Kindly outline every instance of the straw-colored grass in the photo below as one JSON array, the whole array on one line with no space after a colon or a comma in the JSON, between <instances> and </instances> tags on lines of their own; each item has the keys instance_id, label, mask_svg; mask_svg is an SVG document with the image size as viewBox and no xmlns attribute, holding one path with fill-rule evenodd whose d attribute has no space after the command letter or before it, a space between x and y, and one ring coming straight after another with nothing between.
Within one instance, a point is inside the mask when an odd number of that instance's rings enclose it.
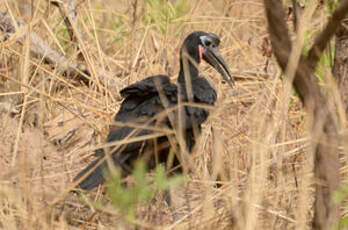
<instances>
[{"instance_id":1,"label":"straw-colored grass","mask_svg":"<svg viewBox=\"0 0 348 230\"><path fill-rule=\"evenodd\" d=\"M313 213L313 181L306 113L289 84L282 80L282 74L273 57L266 56L270 51L262 1L257 0L215 1L173 1L174 11L162 0L160 5L151 6L143 1L126 1L96 0L78 1L77 21L81 35L74 45L70 40L66 27L58 9L44 1L34 1L34 5L29 13L30 1L14 1L4 0L0 10L9 12L13 18L29 24L20 30L10 39L0 44L0 168L0 228L7 229L191 229L308 229ZM126 222L108 202L97 206L91 202L106 197L102 190L90 192L88 199L70 193L72 178L93 159L93 150L102 145L113 117L118 110L121 100L118 92L120 87L159 73L169 74L175 82L179 66L179 49L185 36L195 30L214 32L221 37L221 52L238 80L234 89L221 81L217 73L205 63L199 69L214 85L218 94L218 101L203 129L194 151L189 179L182 187L172 190L177 216L176 220L160 195L151 204L138 208L134 223ZM86 85L75 79L71 79L31 52L29 38L20 45L16 42L23 34L32 32L37 34L53 48L73 61L82 61L92 73L90 85ZM328 16L328 10L324 7L315 10L315 5L306 7L301 29L296 36L296 48L291 57L295 64L303 43L311 44L312 35L322 28ZM108 85L99 78L97 68L109 73L118 84ZM218 174L221 181L220 189L213 186ZM78 46L82 51L82 59L76 52ZM321 66L328 74L330 66ZM347 174L347 167L342 167L342 174ZM294 73L289 65L288 76Z\"/></svg>"}]
</instances>

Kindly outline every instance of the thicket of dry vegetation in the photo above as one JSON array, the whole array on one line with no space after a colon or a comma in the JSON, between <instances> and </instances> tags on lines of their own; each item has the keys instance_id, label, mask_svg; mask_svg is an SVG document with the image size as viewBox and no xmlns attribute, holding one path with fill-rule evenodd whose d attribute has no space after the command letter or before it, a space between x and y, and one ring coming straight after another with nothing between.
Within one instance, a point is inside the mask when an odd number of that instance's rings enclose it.
<instances>
[{"instance_id":1,"label":"thicket of dry vegetation","mask_svg":"<svg viewBox=\"0 0 348 230\"><path fill-rule=\"evenodd\" d=\"M0 165L0 228L5 229L310 229L312 224L315 195L314 185L322 183L313 177L313 156L311 128L312 117L308 116L297 94L283 77L283 73L272 54L263 2L259 0L211 1L168 1L156 0L138 1L88 0L76 1L69 16L74 23L69 25L63 20L64 10L59 1L50 1L3 0L0 9ZM129 223L109 201L102 188L82 196L70 193L73 178L93 157L93 151L102 145L113 117L118 110L121 100L119 90L126 85L159 73L168 74L175 82L179 66L179 49L185 36L195 30L214 32L221 37L221 52L237 79L234 90L224 83L212 68L205 64L200 67L201 73L213 83L218 93L218 101L203 129L193 154L194 160L189 180L183 185L173 190L176 219L160 194L151 204L138 207L136 219ZM347 182L347 147L342 140L347 139L346 118L336 81L332 74L334 46L333 40L320 60L315 76L325 95L330 98L329 108L339 117L334 120L340 139L339 145L342 183ZM290 35L296 40L295 52L307 52L317 34L324 28L331 13L327 5L316 1L306 1L301 20L301 30ZM293 32L291 4L285 3L286 21ZM341 216L348 216L347 206L342 205ZM214 185L218 175L222 186L217 189Z\"/></svg>"}]
</instances>

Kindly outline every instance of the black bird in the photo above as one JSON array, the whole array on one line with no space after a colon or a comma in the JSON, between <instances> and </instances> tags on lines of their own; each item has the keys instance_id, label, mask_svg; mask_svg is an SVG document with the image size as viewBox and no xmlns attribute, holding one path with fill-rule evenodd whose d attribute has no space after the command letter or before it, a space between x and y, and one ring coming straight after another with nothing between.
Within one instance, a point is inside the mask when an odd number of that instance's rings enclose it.
<instances>
[{"instance_id":1,"label":"black bird","mask_svg":"<svg viewBox=\"0 0 348 230\"><path fill-rule=\"evenodd\" d=\"M190 153L195 144L195 140L201 129L201 124L206 120L209 115L209 110L205 107L189 106L189 102L210 105L214 105L217 96L216 92L206 79L200 76L198 72L198 64L204 60L216 69L231 87L234 83L234 79L228 67L219 52L218 48L220 41L219 37L212 33L198 31L190 34L185 40L180 51L180 70L177 84L171 83L169 77L164 75L160 75L152 76L128 86L120 91L124 100L115 118L115 122L112 126L106 141L111 142L123 140L128 136L139 137L156 133L155 128L160 127L170 129L176 129L180 126L186 150ZM119 148L111 148L106 151L110 151L114 164L117 168L121 168L124 176L130 172L135 161L141 158L145 159L147 163L148 169L154 168L157 163L166 163L168 159L170 147L168 136L164 134L155 138L124 144ZM90 164L75 177L74 181L81 180L77 186L80 189L89 190L104 182L105 178L104 173L108 171L108 165L104 158L104 148L96 151L97 159ZM180 163L175 154L172 167L181 170ZM178 104L188 102L180 109L175 109ZM172 112L167 110L171 108Z\"/></svg>"}]
</instances>

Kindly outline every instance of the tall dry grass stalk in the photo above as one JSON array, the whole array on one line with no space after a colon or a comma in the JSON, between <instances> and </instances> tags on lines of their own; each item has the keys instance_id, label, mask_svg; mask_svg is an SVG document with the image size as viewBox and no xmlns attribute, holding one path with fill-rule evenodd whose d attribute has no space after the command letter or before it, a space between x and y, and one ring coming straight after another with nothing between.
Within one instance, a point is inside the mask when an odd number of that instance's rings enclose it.
<instances>
[{"instance_id":1,"label":"tall dry grass stalk","mask_svg":"<svg viewBox=\"0 0 348 230\"><path fill-rule=\"evenodd\" d=\"M0 10L9 12L12 19L24 22L28 25L18 29L14 35L0 44L0 75L0 136L0 165L3 169L0 175L0 227L4 229L133 229L135 224L139 229L308 229L312 217L313 185L310 143L308 125L310 121L291 87L291 81L282 82L281 73L273 58L265 55L270 49L267 40L267 31L262 2L257 0L243 1L190 1L175 15L157 15L159 9L152 9L153 15L146 11L145 1L137 1L136 8L130 1L92 0L80 2L77 8L77 24L73 26L74 31L79 30L76 45L71 42L64 23L57 9L45 1L33 1L33 5L28 1L32 14L29 20L20 14L17 3L5 0L6 4L0 6ZM178 219L173 219L171 211L161 198L145 207L139 207L133 227L128 223L124 224L120 215L110 204L96 205L92 202L106 197L100 189L83 198L70 193L72 179L90 160L94 150L102 146L113 117L118 110L121 100L119 93L120 87L98 77L99 70L111 73L110 78L124 85L133 83L151 75L167 73L175 82L179 66L179 49L185 36L195 29L217 33L221 39L221 51L238 80L234 90L221 82L212 68L202 65L201 72L217 88L218 100L203 130L187 168L194 168L186 185L172 191ZM31 46L28 36L19 44L24 34L35 33L70 61L82 61L91 73L89 84L85 84L61 71L30 52ZM311 37L321 27L329 14L325 7L315 11L317 6L314 0L304 11L299 32L293 35L296 40L287 76L292 75L304 46L312 42ZM337 89L333 87L333 104L340 105ZM215 179L220 180L221 188L215 188ZM79 55L76 46L81 50L82 60L78 60ZM321 66L326 72L330 72L330 66ZM345 117L341 112L340 121L345 124ZM150 25L145 18L154 16ZM346 175L348 170L345 165L341 171ZM131 138L115 145L135 140ZM172 1L174 6L182 1Z\"/></svg>"}]
</instances>

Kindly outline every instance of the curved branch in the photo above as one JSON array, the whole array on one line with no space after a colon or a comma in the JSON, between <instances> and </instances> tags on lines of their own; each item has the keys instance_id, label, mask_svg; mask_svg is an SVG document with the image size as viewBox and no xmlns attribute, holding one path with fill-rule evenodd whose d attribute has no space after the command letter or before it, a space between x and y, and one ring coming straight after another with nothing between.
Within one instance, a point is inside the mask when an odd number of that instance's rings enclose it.
<instances>
[{"instance_id":1,"label":"curved branch","mask_svg":"<svg viewBox=\"0 0 348 230\"><path fill-rule=\"evenodd\" d=\"M338 208L332 201L333 194L339 187L340 181L339 177L338 142L338 133L328 106L326 97L322 93L320 87L315 79L314 71L317 64L323 51L339 26L340 22L348 12L348 1L344 0L334 12L326 27L315 40L313 47L311 48L308 56L301 55L299 63L296 69L293 85L298 93L300 98L308 112L313 118L311 130L312 132L312 148L314 152L313 158L314 162L314 175L321 183L316 185L316 194L314 206L314 217L312 223L313 229L328 229L338 222L339 216L339 212ZM273 47L273 51L278 62L283 71L287 69L288 62L292 47L287 25L284 19L284 15L282 1L276 0L264 0L270 40Z\"/></svg>"},{"instance_id":2,"label":"curved branch","mask_svg":"<svg viewBox=\"0 0 348 230\"><path fill-rule=\"evenodd\" d=\"M317 36L313 45L309 51L308 56L308 62L311 68L315 69L316 66L324 50L332 37L335 33L339 27L341 22L345 17L347 15L348 9L348 2L347 0L345 1L340 1L340 2L339 6L335 9L331 18L327 24L324 30Z\"/></svg>"}]
</instances>

